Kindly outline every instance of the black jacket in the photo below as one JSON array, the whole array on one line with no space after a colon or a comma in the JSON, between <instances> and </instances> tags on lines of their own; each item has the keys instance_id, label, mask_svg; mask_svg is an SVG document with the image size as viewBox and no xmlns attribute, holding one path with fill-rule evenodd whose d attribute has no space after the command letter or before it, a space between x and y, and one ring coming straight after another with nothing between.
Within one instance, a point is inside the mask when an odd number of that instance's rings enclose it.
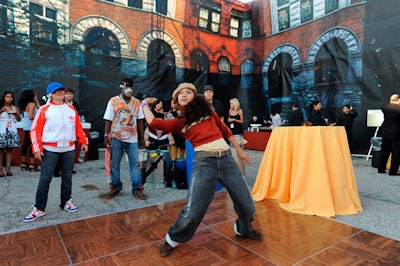
<instances>
[{"instance_id":1,"label":"black jacket","mask_svg":"<svg viewBox=\"0 0 400 266\"><path fill-rule=\"evenodd\" d=\"M395 139L399 139L400 137L400 106L396 104L390 103L381 108L384 115L384 120L381 126L381 130L380 131L383 138Z\"/></svg>"},{"instance_id":2,"label":"black jacket","mask_svg":"<svg viewBox=\"0 0 400 266\"><path fill-rule=\"evenodd\" d=\"M353 109L351 109L348 114L343 113L339 116L337 124L339 126L344 126L348 134L351 133L353 125L353 121L358 115L357 111Z\"/></svg>"},{"instance_id":3,"label":"black jacket","mask_svg":"<svg viewBox=\"0 0 400 266\"><path fill-rule=\"evenodd\" d=\"M288 123L293 126L301 126L303 123L304 122L303 115L302 111L299 109L295 109L297 110L294 110L289 114Z\"/></svg>"},{"instance_id":4,"label":"black jacket","mask_svg":"<svg viewBox=\"0 0 400 266\"><path fill-rule=\"evenodd\" d=\"M312 124L312 126L326 126L326 123L324 119L324 115L319 111L317 111L313 109L310 114L309 120Z\"/></svg>"},{"instance_id":5,"label":"black jacket","mask_svg":"<svg viewBox=\"0 0 400 266\"><path fill-rule=\"evenodd\" d=\"M224 114L224 109L221 102L219 100L213 99L213 101L211 105L209 106L219 115L217 116L222 117L226 116Z\"/></svg>"}]
</instances>

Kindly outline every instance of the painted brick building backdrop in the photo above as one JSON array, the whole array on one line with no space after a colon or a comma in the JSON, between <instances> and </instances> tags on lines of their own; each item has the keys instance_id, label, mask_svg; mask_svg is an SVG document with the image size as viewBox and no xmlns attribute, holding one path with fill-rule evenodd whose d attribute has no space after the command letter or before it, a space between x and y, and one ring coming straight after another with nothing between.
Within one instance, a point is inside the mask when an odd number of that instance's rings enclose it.
<instances>
[{"instance_id":1,"label":"painted brick building backdrop","mask_svg":"<svg viewBox=\"0 0 400 266\"><path fill-rule=\"evenodd\" d=\"M379 109L398 87L400 76L398 68L398 55L399 38L392 34L398 24L400 4L393 0L385 1L387 9L377 0L360 1L338 0L255 0L246 4L235 0L145 0L139 1L117 0L54 1L36 0L29 1L16 0L12 1L0 0L0 24L1 90L12 90L18 96L22 88L33 88L43 95L47 84L52 81L57 80L74 89L87 121L92 122L92 130L103 132L104 123L102 117L108 99L119 92L118 85L120 78L127 76L135 79L135 93L155 96L168 102L172 91L181 81L195 82L200 92L205 84L212 84L216 87L215 94L227 110L229 99L238 97L245 112L245 125L254 114L267 119L271 112L282 109L286 115L292 102L298 102L306 118L311 100L321 100L324 111L331 121L335 119L344 103L350 103L361 113L355 121L355 127L362 129L355 132L356 146L361 150L367 149L374 130L366 127L366 113L368 109Z\"/></svg>"}]
</instances>

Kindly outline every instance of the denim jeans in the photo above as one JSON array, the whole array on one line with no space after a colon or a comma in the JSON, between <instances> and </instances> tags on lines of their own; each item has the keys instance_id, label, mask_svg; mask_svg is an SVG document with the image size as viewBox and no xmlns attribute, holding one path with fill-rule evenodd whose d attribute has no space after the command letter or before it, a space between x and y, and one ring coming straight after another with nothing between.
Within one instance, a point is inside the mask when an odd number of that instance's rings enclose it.
<instances>
[{"instance_id":1,"label":"denim jeans","mask_svg":"<svg viewBox=\"0 0 400 266\"><path fill-rule=\"evenodd\" d=\"M122 184L120 176L120 165L124 150L128 156L129 161L130 177L132 184L132 188L131 193L134 194L134 192L142 186L141 181L140 168L139 164L138 151L138 143L132 143L124 142L114 137L111 141L111 181L113 186L120 191L122 190Z\"/></svg>"},{"instance_id":2,"label":"denim jeans","mask_svg":"<svg viewBox=\"0 0 400 266\"><path fill-rule=\"evenodd\" d=\"M60 199L61 197L60 207L63 208L68 200L71 198L72 186L72 173L74 162L75 154L75 150L70 151L61 153L44 150L44 156L42 157L41 170L38 187L37 187L35 207L40 210L44 211L46 207L48 198L49 186L53 177L54 171L58 161L60 161L61 165L61 192Z\"/></svg>"},{"instance_id":3,"label":"denim jeans","mask_svg":"<svg viewBox=\"0 0 400 266\"><path fill-rule=\"evenodd\" d=\"M213 198L217 181L219 180L227 190L233 202L235 211L238 216L236 221L237 231L244 236L249 236L253 230L251 222L252 222L255 209L254 203L249 190L248 185L238 167L235 161L231 155L215 158L194 158L193 168L191 176L191 180L188 192L187 202L173 225L169 228L168 233L169 237L174 241L182 243L189 241L192 237L204 216Z\"/></svg>"}]
</instances>

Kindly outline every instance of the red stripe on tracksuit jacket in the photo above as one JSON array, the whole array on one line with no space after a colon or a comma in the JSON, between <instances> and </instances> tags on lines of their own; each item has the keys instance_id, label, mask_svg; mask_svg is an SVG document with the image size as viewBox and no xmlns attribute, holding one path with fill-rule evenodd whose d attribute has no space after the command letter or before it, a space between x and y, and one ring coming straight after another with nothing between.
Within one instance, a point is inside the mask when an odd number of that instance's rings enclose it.
<instances>
[{"instance_id":1,"label":"red stripe on tracksuit jacket","mask_svg":"<svg viewBox=\"0 0 400 266\"><path fill-rule=\"evenodd\" d=\"M88 140L83 130L79 116L75 108L65 103L58 105L52 102L39 108L39 109L33 121L30 133L32 144L32 153L43 152L43 148L55 152L64 152L74 150L75 146L74 142L77 140L79 144L88 144Z\"/></svg>"}]
</instances>

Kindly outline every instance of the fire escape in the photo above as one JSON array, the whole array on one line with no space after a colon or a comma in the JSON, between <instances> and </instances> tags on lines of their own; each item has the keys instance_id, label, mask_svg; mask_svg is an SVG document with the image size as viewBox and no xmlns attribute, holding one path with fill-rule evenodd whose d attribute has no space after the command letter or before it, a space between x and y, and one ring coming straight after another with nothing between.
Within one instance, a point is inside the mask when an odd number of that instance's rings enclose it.
<instances>
[{"instance_id":1,"label":"fire escape","mask_svg":"<svg viewBox=\"0 0 400 266\"><path fill-rule=\"evenodd\" d=\"M171 89L176 85L175 68L175 59L174 54L170 46L165 39L165 24L168 16L167 7L168 1L164 0L157 0L153 2L151 17L151 32L152 40L147 51L148 74L155 84L149 87L154 88L158 98L166 100L170 99Z\"/></svg>"},{"instance_id":2,"label":"fire escape","mask_svg":"<svg viewBox=\"0 0 400 266\"><path fill-rule=\"evenodd\" d=\"M151 22L151 26L152 34L155 39L159 39L163 40L164 38L163 33L164 35L165 21L165 15L164 17L157 6L157 5L159 2L161 3L162 1L153 1L152 3Z\"/></svg>"}]
</instances>

